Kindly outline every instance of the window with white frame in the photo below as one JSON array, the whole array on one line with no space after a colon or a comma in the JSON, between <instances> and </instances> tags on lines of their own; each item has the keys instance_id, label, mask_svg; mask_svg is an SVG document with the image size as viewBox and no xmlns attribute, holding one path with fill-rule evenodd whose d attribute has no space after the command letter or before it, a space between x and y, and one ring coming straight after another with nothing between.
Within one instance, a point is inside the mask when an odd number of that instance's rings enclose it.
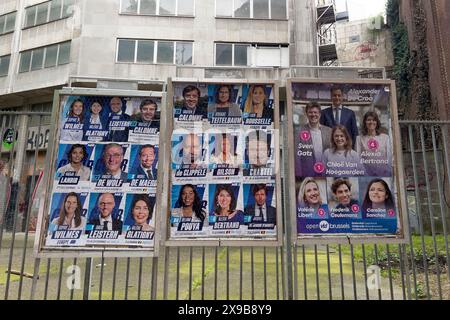
<instances>
[{"instance_id":1,"label":"window with white frame","mask_svg":"<svg viewBox=\"0 0 450 320\"><path fill-rule=\"evenodd\" d=\"M19 73L27 72L47 68L53 67L66 64L70 62L70 48L71 42L63 42L65 43L54 44L54 45L38 48L21 52L20 55Z\"/></svg>"},{"instance_id":2,"label":"window with white frame","mask_svg":"<svg viewBox=\"0 0 450 320\"><path fill-rule=\"evenodd\" d=\"M194 16L194 0L121 0L120 3L121 4L120 11L123 14L148 15L175 16Z\"/></svg>"},{"instance_id":3,"label":"window with white frame","mask_svg":"<svg viewBox=\"0 0 450 320\"><path fill-rule=\"evenodd\" d=\"M246 43L215 43L215 66L241 66L264 67L289 67L289 50L287 44L260 44L254 43L250 44Z\"/></svg>"},{"instance_id":4,"label":"window with white frame","mask_svg":"<svg viewBox=\"0 0 450 320\"><path fill-rule=\"evenodd\" d=\"M253 19L274 19L283 20L287 19L287 0L216 0L216 17L244 18Z\"/></svg>"},{"instance_id":5,"label":"window with white frame","mask_svg":"<svg viewBox=\"0 0 450 320\"><path fill-rule=\"evenodd\" d=\"M8 74L9 67L10 61L10 55L5 55L7 56L1 56L0 59L0 77L7 76Z\"/></svg>"},{"instance_id":6,"label":"window with white frame","mask_svg":"<svg viewBox=\"0 0 450 320\"><path fill-rule=\"evenodd\" d=\"M215 62L217 66L249 66L248 52L249 47L250 49L250 44L245 44L223 43L216 43Z\"/></svg>"},{"instance_id":7,"label":"window with white frame","mask_svg":"<svg viewBox=\"0 0 450 320\"><path fill-rule=\"evenodd\" d=\"M136 39L118 39L117 50L117 56L116 61L122 63L158 64L192 65L193 61L193 42L181 41L158 40Z\"/></svg>"},{"instance_id":8,"label":"window with white frame","mask_svg":"<svg viewBox=\"0 0 450 320\"><path fill-rule=\"evenodd\" d=\"M73 10L71 8L74 4L76 0L53 0L42 3L26 8L25 19L25 28L31 27L43 24L71 16L73 14Z\"/></svg>"},{"instance_id":9,"label":"window with white frame","mask_svg":"<svg viewBox=\"0 0 450 320\"><path fill-rule=\"evenodd\" d=\"M11 12L13 13L10 13L3 15L0 16L0 35L8 33L14 31L15 27L16 16L16 12Z\"/></svg>"}]
</instances>

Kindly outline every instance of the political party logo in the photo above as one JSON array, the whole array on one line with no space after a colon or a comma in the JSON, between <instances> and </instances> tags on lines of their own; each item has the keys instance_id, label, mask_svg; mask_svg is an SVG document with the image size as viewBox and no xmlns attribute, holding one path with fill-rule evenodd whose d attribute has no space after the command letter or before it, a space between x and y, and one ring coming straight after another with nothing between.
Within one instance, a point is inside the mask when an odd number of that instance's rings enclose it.
<instances>
[{"instance_id":1,"label":"political party logo","mask_svg":"<svg viewBox=\"0 0 450 320\"><path fill-rule=\"evenodd\" d=\"M330 229L330 226L328 222L324 220L319 223L319 227L321 231L326 232Z\"/></svg>"},{"instance_id":2,"label":"political party logo","mask_svg":"<svg viewBox=\"0 0 450 320\"><path fill-rule=\"evenodd\" d=\"M395 216L395 211L393 209L389 209L391 210L388 210L388 215L391 217Z\"/></svg>"},{"instance_id":3,"label":"political party logo","mask_svg":"<svg viewBox=\"0 0 450 320\"><path fill-rule=\"evenodd\" d=\"M374 139L370 139L368 142L368 148L373 151L378 150L379 146L379 145L378 141Z\"/></svg>"},{"instance_id":4,"label":"political party logo","mask_svg":"<svg viewBox=\"0 0 450 320\"><path fill-rule=\"evenodd\" d=\"M300 134L301 140L306 142L307 140L308 142L311 136L309 131L302 131Z\"/></svg>"},{"instance_id":5,"label":"political party logo","mask_svg":"<svg viewBox=\"0 0 450 320\"><path fill-rule=\"evenodd\" d=\"M357 212L359 211L359 206L356 204L355 204L351 206L351 210L356 213Z\"/></svg>"},{"instance_id":6,"label":"political party logo","mask_svg":"<svg viewBox=\"0 0 450 320\"><path fill-rule=\"evenodd\" d=\"M323 208L319 208L318 211L318 215L321 217L325 216L325 212L326 213L324 209Z\"/></svg>"},{"instance_id":7,"label":"political party logo","mask_svg":"<svg viewBox=\"0 0 450 320\"><path fill-rule=\"evenodd\" d=\"M319 162L315 163L313 168L316 173L320 173L319 174L324 172L325 170L325 166L322 162Z\"/></svg>"}]
</instances>

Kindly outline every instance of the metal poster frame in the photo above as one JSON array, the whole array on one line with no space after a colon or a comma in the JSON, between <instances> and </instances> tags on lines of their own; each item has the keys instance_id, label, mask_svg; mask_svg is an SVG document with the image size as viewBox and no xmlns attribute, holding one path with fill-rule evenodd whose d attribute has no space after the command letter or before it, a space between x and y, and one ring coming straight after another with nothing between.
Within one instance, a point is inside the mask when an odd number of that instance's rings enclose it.
<instances>
[{"instance_id":1,"label":"metal poster frame","mask_svg":"<svg viewBox=\"0 0 450 320\"><path fill-rule=\"evenodd\" d=\"M273 247L278 247L282 245L283 237L283 229L281 189L281 166L279 134L279 82L264 80L265 81L230 79L217 79L215 78L210 80L186 78L169 78L167 92L167 134L165 155L167 155L163 170L167 176L165 181L168 181L167 186L164 190L165 194L163 195L165 211L161 216L164 220L161 235L162 245L170 247L201 246L210 246L215 247L222 246ZM274 138L274 154L276 172L275 177L275 186L277 190L274 194L277 198L276 200L277 210L276 235L269 240L261 237L247 235L234 238L227 238L210 236L193 238L170 238L170 218L172 177L171 158L171 138L174 127L173 123L174 115L174 83L221 84L230 84L242 85L249 84L258 84L273 85L274 95L274 118L273 122Z\"/></svg>"},{"instance_id":2,"label":"metal poster frame","mask_svg":"<svg viewBox=\"0 0 450 320\"><path fill-rule=\"evenodd\" d=\"M294 245L305 244L347 244L376 243L392 243L399 244L408 242L409 233L408 226L407 207L405 197L403 172L402 152L400 144L400 133L397 112L397 105L395 81L391 80L357 79L350 80L344 79L322 79L300 78L289 78L286 83L287 89L287 109L288 127L286 131L287 151L287 180L286 182L288 186L285 207L289 211L286 213L291 222L291 240ZM398 230L397 234L354 234L350 233L336 234L316 234L312 235L308 234L298 233L297 228L297 207L295 183L295 154L293 118L293 106L292 83L325 84L354 84L379 85L388 86L390 91L390 119L392 126L393 159L392 163L394 167L392 180L396 187L397 195L396 200L398 215L397 221L398 225Z\"/></svg>"},{"instance_id":3,"label":"metal poster frame","mask_svg":"<svg viewBox=\"0 0 450 320\"><path fill-rule=\"evenodd\" d=\"M59 124L60 115L62 111L60 104L62 96L113 96L137 98L157 98L161 99L160 108L160 129L162 124L166 123L166 94L162 92L127 90L99 89L75 88L64 88L56 91L55 90L52 111L50 142L46 159L45 174L42 182L46 187L46 192L47 196L44 204L40 209L38 218L34 248L34 255L38 258L55 258L84 257L88 258L99 257L157 257L159 253L162 209L160 205L163 188L166 183L163 180L165 176L162 167L166 157L165 153L165 149L162 143L165 140L164 133L160 130L159 141L159 156L158 165L155 210L154 209L155 223L154 243L153 247L138 247L132 244L90 245L93 247L53 247L45 246L45 242L49 223L49 215L48 214L51 203L55 171L56 171L55 164L59 146L59 138L61 129Z\"/></svg>"}]
</instances>

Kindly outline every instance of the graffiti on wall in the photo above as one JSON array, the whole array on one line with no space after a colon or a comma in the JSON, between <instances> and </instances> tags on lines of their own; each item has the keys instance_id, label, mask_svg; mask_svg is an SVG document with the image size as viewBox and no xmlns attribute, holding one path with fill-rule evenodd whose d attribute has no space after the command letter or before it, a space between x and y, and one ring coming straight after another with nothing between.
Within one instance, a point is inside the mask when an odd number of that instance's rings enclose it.
<instances>
[{"instance_id":1,"label":"graffiti on wall","mask_svg":"<svg viewBox=\"0 0 450 320\"><path fill-rule=\"evenodd\" d=\"M355 60L364 60L373 57L375 57L378 49L378 45L371 41L365 41L355 48Z\"/></svg>"}]
</instances>

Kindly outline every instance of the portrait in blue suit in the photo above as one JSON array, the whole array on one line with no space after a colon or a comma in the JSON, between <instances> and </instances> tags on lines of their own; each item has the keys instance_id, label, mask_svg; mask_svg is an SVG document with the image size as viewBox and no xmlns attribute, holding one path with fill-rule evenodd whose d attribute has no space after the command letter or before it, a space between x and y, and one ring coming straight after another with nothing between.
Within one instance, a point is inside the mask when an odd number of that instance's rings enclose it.
<instances>
[{"instance_id":1,"label":"portrait in blue suit","mask_svg":"<svg viewBox=\"0 0 450 320\"><path fill-rule=\"evenodd\" d=\"M342 103L343 98L342 95L342 89L338 87L331 87L331 94L332 106L321 111L320 123L331 128L332 128L339 124L343 125L348 131L352 139L352 143L353 149L355 149L356 139L358 132L355 113L350 109L343 106ZM336 120L335 108L339 108L338 118Z\"/></svg>"}]
</instances>

